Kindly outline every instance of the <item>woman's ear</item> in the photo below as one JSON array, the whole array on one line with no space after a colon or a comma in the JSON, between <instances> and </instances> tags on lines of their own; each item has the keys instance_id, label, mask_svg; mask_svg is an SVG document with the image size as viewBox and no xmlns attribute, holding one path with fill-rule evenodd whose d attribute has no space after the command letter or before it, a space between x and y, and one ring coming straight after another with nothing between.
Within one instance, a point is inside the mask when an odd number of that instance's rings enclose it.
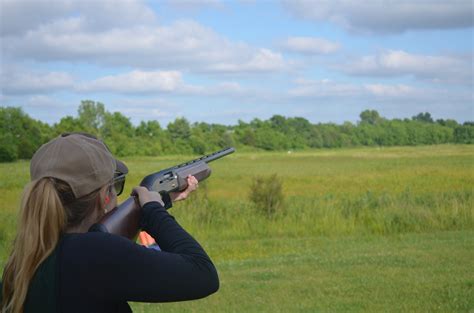
<instances>
[{"instance_id":1,"label":"woman's ear","mask_svg":"<svg viewBox=\"0 0 474 313\"><path fill-rule=\"evenodd\" d=\"M105 186L99 191L97 199L98 204L97 206L99 211L103 211L106 206L106 199L108 196L110 202L109 186Z\"/></svg>"},{"instance_id":2,"label":"woman's ear","mask_svg":"<svg viewBox=\"0 0 474 313\"><path fill-rule=\"evenodd\" d=\"M110 188L110 186L106 186L100 193L101 193L100 207L100 211L104 211L101 213L105 214L109 211L113 209L117 204L117 198L113 188Z\"/></svg>"}]
</instances>

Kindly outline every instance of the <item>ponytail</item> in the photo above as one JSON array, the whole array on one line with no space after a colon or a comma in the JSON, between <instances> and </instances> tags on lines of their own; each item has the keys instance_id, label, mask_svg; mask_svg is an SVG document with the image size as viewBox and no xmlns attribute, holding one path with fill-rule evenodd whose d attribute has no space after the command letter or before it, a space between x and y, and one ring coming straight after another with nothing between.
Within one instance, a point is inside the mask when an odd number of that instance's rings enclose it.
<instances>
[{"instance_id":1,"label":"ponytail","mask_svg":"<svg viewBox=\"0 0 474 313\"><path fill-rule=\"evenodd\" d=\"M42 178L28 184L23 194L21 204L16 237L13 244L13 250L7 262L3 275L3 288L2 292L3 300L0 307L2 313L22 313L30 282L39 266L54 250L59 240L60 235L65 229L67 225L67 215L55 185L54 179L50 178Z\"/></svg>"}]
</instances>

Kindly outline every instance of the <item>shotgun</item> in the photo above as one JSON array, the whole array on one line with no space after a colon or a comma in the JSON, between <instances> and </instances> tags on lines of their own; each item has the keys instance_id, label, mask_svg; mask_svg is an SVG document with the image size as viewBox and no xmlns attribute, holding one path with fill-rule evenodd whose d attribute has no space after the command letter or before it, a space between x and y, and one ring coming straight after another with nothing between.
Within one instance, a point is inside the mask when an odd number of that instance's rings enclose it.
<instances>
[{"instance_id":1,"label":"shotgun","mask_svg":"<svg viewBox=\"0 0 474 313\"><path fill-rule=\"evenodd\" d=\"M172 167L159 171L144 177L139 186L145 187L149 190L158 192L163 197L169 197L169 192L179 192L184 190L188 187L187 180L188 175L194 176L198 181L202 181L209 177L211 173L208 163L233 153L235 149L230 147ZM89 231L98 232L106 232L123 236L134 240L140 230L139 224L141 216L141 209L138 203L138 199L132 196L118 206L106 214L99 222L92 225Z\"/></svg>"}]
</instances>

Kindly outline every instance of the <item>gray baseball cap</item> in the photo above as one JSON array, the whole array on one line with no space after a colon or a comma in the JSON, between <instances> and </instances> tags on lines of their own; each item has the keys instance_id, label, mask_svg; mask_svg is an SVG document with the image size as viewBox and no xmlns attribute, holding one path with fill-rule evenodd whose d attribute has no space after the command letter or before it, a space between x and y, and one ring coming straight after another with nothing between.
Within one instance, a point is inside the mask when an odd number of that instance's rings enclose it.
<instances>
[{"instance_id":1,"label":"gray baseball cap","mask_svg":"<svg viewBox=\"0 0 474 313\"><path fill-rule=\"evenodd\" d=\"M124 174L128 173L128 168L124 163L114 158L108 148L102 141L91 135L82 133L67 133L61 135L40 147L33 156L30 165L30 171L31 181L46 177L51 177L59 179L69 184L76 198L84 196L112 181L115 173L119 172Z\"/></svg>"}]
</instances>

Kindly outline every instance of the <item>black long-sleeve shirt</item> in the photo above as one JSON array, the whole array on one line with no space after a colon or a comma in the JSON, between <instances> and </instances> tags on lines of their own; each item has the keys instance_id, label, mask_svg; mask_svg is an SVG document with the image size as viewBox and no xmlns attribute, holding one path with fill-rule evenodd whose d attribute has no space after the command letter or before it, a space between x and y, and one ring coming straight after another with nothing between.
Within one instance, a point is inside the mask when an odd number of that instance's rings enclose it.
<instances>
[{"instance_id":1,"label":"black long-sleeve shirt","mask_svg":"<svg viewBox=\"0 0 474 313\"><path fill-rule=\"evenodd\" d=\"M49 301L49 309L53 305L60 312L132 312L127 301L150 302L163 302L187 300L202 298L218 290L219 282L215 267L208 256L196 240L191 237L158 202L149 202L143 208L142 228L156 240L162 251L146 248L120 236L97 232L64 234L55 251L41 266L31 284L25 306L25 312L36 312ZM56 290L52 294L51 289Z\"/></svg>"}]
</instances>

